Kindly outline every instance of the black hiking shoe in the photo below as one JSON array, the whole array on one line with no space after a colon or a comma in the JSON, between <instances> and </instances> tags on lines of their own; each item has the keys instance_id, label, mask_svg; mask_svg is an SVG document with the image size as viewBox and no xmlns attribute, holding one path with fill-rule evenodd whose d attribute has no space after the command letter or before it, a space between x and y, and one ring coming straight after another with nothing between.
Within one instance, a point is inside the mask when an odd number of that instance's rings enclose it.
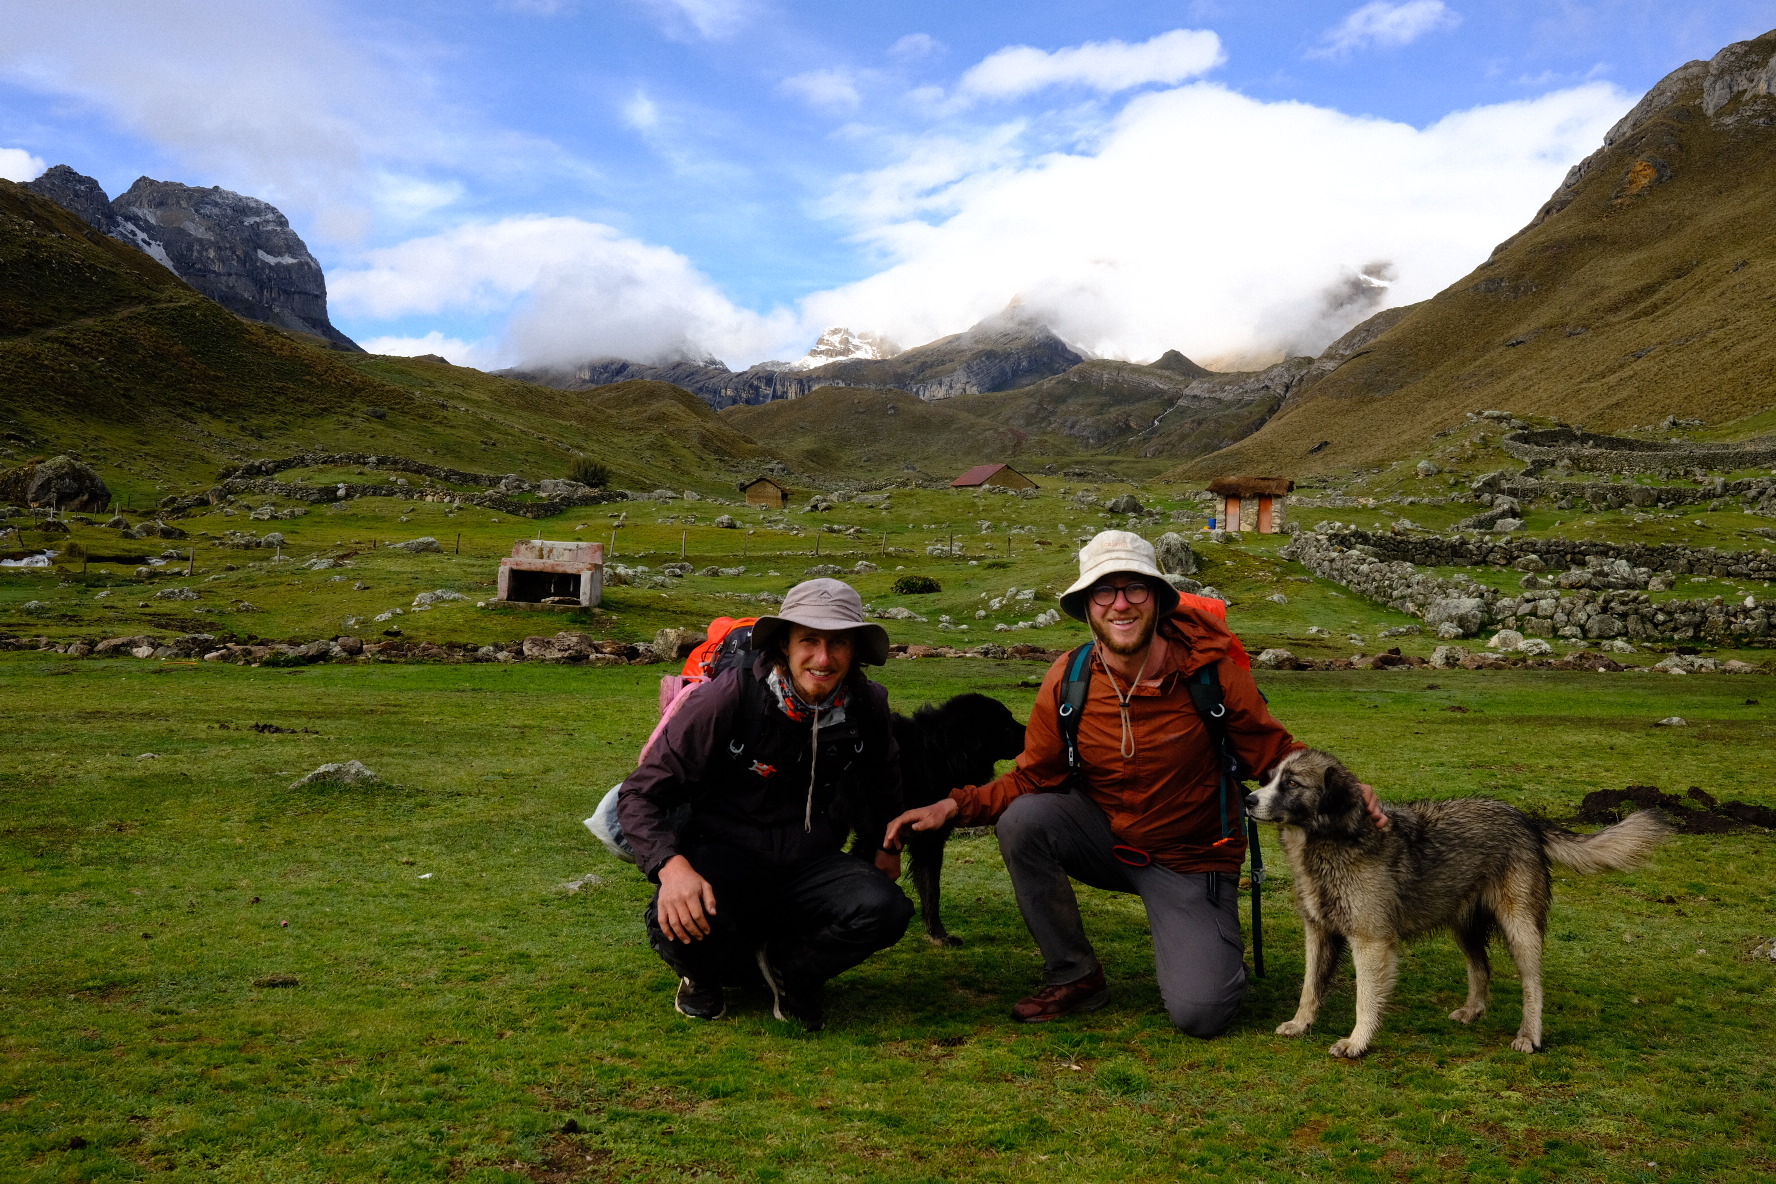
<instances>
[{"instance_id":1,"label":"black hiking shoe","mask_svg":"<svg viewBox=\"0 0 1776 1184\"><path fill-rule=\"evenodd\" d=\"M674 1001L675 1010L688 1017L703 1020L717 1020L725 1016L726 1008L724 992L720 985L702 986L685 977L681 979Z\"/></svg>"},{"instance_id":2,"label":"black hiking shoe","mask_svg":"<svg viewBox=\"0 0 1776 1184\"><path fill-rule=\"evenodd\" d=\"M817 1033L825 1028L825 1017L821 1002L822 984L797 981L784 975L768 958L765 948L761 946L757 953L757 964L773 997L773 1014L778 1020L797 1023L807 1031Z\"/></svg>"}]
</instances>

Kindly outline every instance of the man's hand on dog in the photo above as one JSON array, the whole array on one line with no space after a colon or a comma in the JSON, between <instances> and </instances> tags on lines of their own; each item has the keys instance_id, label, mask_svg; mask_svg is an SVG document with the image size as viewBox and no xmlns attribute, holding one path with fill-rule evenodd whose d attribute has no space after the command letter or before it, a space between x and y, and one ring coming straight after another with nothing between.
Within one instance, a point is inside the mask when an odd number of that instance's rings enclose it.
<instances>
[{"instance_id":1,"label":"man's hand on dog","mask_svg":"<svg viewBox=\"0 0 1776 1184\"><path fill-rule=\"evenodd\" d=\"M1364 806L1379 829L1385 829L1390 825L1390 820L1381 807L1378 799L1372 787L1359 781L1358 786L1361 791Z\"/></svg>"},{"instance_id":2,"label":"man's hand on dog","mask_svg":"<svg viewBox=\"0 0 1776 1184\"><path fill-rule=\"evenodd\" d=\"M941 828L959 811L959 804L952 798L946 797L933 804L904 812L889 824L883 844L884 849L891 852L898 851L902 845L904 832L908 826L915 831L928 831Z\"/></svg>"},{"instance_id":3,"label":"man's hand on dog","mask_svg":"<svg viewBox=\"0 0 1776 1184\"><path fill-rule=\"evenodd\" d=\"M712 885L698 873L684 856L676 855L661 867L659 874L660 890L657 903L657 916L663 930L675 941L692 942L708 936L711 931L708 918L716 913L716 900Z\"/></svg>"}]
</instances>

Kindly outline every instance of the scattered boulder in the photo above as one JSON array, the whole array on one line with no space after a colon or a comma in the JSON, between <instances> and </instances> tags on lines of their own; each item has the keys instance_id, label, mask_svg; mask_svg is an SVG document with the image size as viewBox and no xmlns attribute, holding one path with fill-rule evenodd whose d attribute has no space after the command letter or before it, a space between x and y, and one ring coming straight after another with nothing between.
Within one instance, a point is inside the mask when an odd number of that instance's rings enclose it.
<instances>
[{"instance_id":1,"label":"scattered boulder","mask_svg":"<svg viewBox=\"0 0 1776 1184\"><path fill-rule=\"evenodd\" d=\"M740 524L733 516L726 514L722 514L716 518L713 524L716 528L727 529L738 529Z\"/></svg>"},{"instance_id":2,"label":"scattered boulder","mask_svg":"<svg viewBox=\"0 0 1776 1184\"><path fill-rule=\"evenodd\" d=\"M381 781L379 776L356 759L344 762L325 764L290 785L291 789L320 784L357 785Z\"/></svg>"},{"instance_id":3,"label":"scattered boulder","mask_svg":"<svg viewBox=\"0 0 1776 1184\"><path fill-rule=\"evenodd\" d=\"M1260 652L1256 659L1257 664L1268 669L1294 669L1297 662L1296 656L1286 649L1278 648L1267 648Z\"/></svg>"},{"instance_id":4,"label":"scattered boulder","mask_svg":"<svg viewBox=\"0 0 1776 1184\"><path fill-rule=\"evenodd\" d=\"M668 627L660 629L657 633L652 644L653 650L665 661L683 660L690 652L707 639L707 634L700 630Z\"/></svg>"},{"instance_id":5,"label":"scattered boulder","mask_svg":"<svg viewBox=\"0 0 1776 1184\"><path fill-rule=\"evenodd\" d=\"M1109 512L1123 514L1138 514L1144 512L1145 508L1133 494L1123 494L1104 503L1104 509Z\"/></svg>"},{"instance_id":6,"label":"scattered boulder","mask_svg":"<svg viewBox=\"0 0 1776 1184\"><path fill-rule=\"evenodd\" d=\"M1192 576L1198 572L1200 564L1199 558L1183 536L1175 532L1165 532L1154 543L1158 565L1163 574L1171 575Z\"/></svg>"},{"instance_id":7,"label":"scattered boulder","mask_svg":"<svg viewBox=\"0 0 1776 1184\"><path fill-rule=\"evenodd\" d=\"M434 591L422 592L415 597L413 603L414 607L428 606L439 603L458 601L464 601L468 599L465 595L448 589L439 589Z\"/></svg>"},{"instance_id":8,"label":"scattered boulder","mask_svg":"<svg viewBox=\"0 0 1776 1184\"><path fill-rule=\"evenodd\" d=\"M1415 473L1419 478L1424 479L1436 476L1442 472L1441 467L1426 458L1418 462L1415 468Z\"/></svg>"},{"instance_id":9,"label":"scattered boulder","mask_svg":"<svg viewBox=\"0 0 1776 1184\"><path fill-rule=\"evenodd\" d=\"M845 569L837 565L831 564L816 564L805 569L805 574L810 577L825 577L836 576L844 573Z\"/></svg>"},{"instance_id":10,"label":"scattered boulder","mask_svg":"<svg viewBox=\"0 0 1776 1184\"><path fill-rule=\"evenodd\" d=\"M1468 655L1468 651L1459 646L1449 645L1440 645L1434 650L1429 663L1432 667L1440 669L1452 669L1460 667L1463 659Z\"/></svg>"},{"instance_id":11,"label":"scattered boulder","mask_svg":"<svg viewBox=\"0 0 1776 1184\"><path fill-rule=\"evenodd\" d=\"M662 574L671 577L681 578L691 575L694 570L693 565L688 562L673 562L662 565L660 569Z\"/></svg>"},{"instance_id":12,"label":"scattered boulder","mask_svg":"<svg viewBox=\"0 0 1776 1184\"><path fill-rule=\"evenodd\" d=\"M194 601L200 598L197 590L187 587L162 589L154 593L154 599L182 601Z\"/></svg>"},{"instance_id":13,"label":"scattered boulder","mask_svg":"<svg viewBox=\"0 0 1776 1184\"><path fill-rule=\"evenodd\" d=\"M1514 651L1521 647L1525 639L1524 635L1519 631L1511 629L1499 629L1487 643L1487 648L1505 652Z\"/></svg>"},{"instance_id":14,"label":"scattered boulder","mask_svg":"<svg viewBox=\"0 0 1776 1184\"><path fill-rule=\"evenodd\" d=\"M405 551L409 553L441 553L443 549L437 538L430 536L425 536L401 543L391 544L391 549ZM278 537L281 544L281 536Z\"/></svg>"},{"instance_id":15,"label":"scattered boulder","mask_svg":"<svg viewBox=\"0 0 1776 1184\"><path fill-rule=\"evenodd\" d=\"M97 472L84 463L66 455L59 455L48 460L30 463L0 472L0 503L18 503L34 507L54 507L65 511L96 512L105 510L111 504L112 494Z\"/></svg>"},{"instance_id":16,"label":"scattered boulder","mask_svg":"<svg viewBox=\"0 0 1776 1184\"><path fill-rule=\"evenodd\" d=\"M873 573L879 570L879 566L869 561L863 560L854 565L850 570L850 574L860 575Z\"/></svg>"}]
</instances>

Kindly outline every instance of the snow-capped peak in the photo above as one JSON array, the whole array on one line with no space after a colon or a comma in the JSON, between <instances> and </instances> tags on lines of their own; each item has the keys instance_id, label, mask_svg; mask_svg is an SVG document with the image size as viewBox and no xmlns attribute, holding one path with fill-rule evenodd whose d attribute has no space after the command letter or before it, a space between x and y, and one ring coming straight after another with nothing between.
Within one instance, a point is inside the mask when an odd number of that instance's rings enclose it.
<instances>
[{"instance_id":1,"label":"snow-capped peak","mask_svg":"<svg viewBox=\"0 0 1776 1184\"><path fill-rule=\"evenodd\" d=\"M847 360L877 360L891 357L900 352L899 347L885 338L873 333L856 333L844 327L834 327L824 331L809 353L789 364L790 370L807 370L820 367L833 362Z\"/></svg>"}]
</instances>

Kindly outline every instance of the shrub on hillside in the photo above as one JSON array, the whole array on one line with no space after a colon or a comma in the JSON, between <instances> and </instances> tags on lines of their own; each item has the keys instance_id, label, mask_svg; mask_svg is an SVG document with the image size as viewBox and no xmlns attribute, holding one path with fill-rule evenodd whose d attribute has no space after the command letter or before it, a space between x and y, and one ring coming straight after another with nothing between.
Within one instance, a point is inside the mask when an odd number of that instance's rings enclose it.
<instances>
[{"instance_id":1,"label":"shrub on hillside","mask_svg":"<svg viewBox=\"0 0 1776 1184\"><path fill-rule=\"evenodd\" d=\"M941 586L935 578L921 575L905 575L898 578L892 586L892 591L897 594L928 594L941 592Z\"/></svg>"},{"instance_id":2,"label":"shrub on hillside","mask_svg":"<svg viewBox=\"0 0 1776 1184\"><path fill-rule=\"evenodd\" d=\"M566 478L593 488L602 488L608 485L610 478L608 466L589 458L579 457L571 461Z\"/></svg>"}]
</instances>

